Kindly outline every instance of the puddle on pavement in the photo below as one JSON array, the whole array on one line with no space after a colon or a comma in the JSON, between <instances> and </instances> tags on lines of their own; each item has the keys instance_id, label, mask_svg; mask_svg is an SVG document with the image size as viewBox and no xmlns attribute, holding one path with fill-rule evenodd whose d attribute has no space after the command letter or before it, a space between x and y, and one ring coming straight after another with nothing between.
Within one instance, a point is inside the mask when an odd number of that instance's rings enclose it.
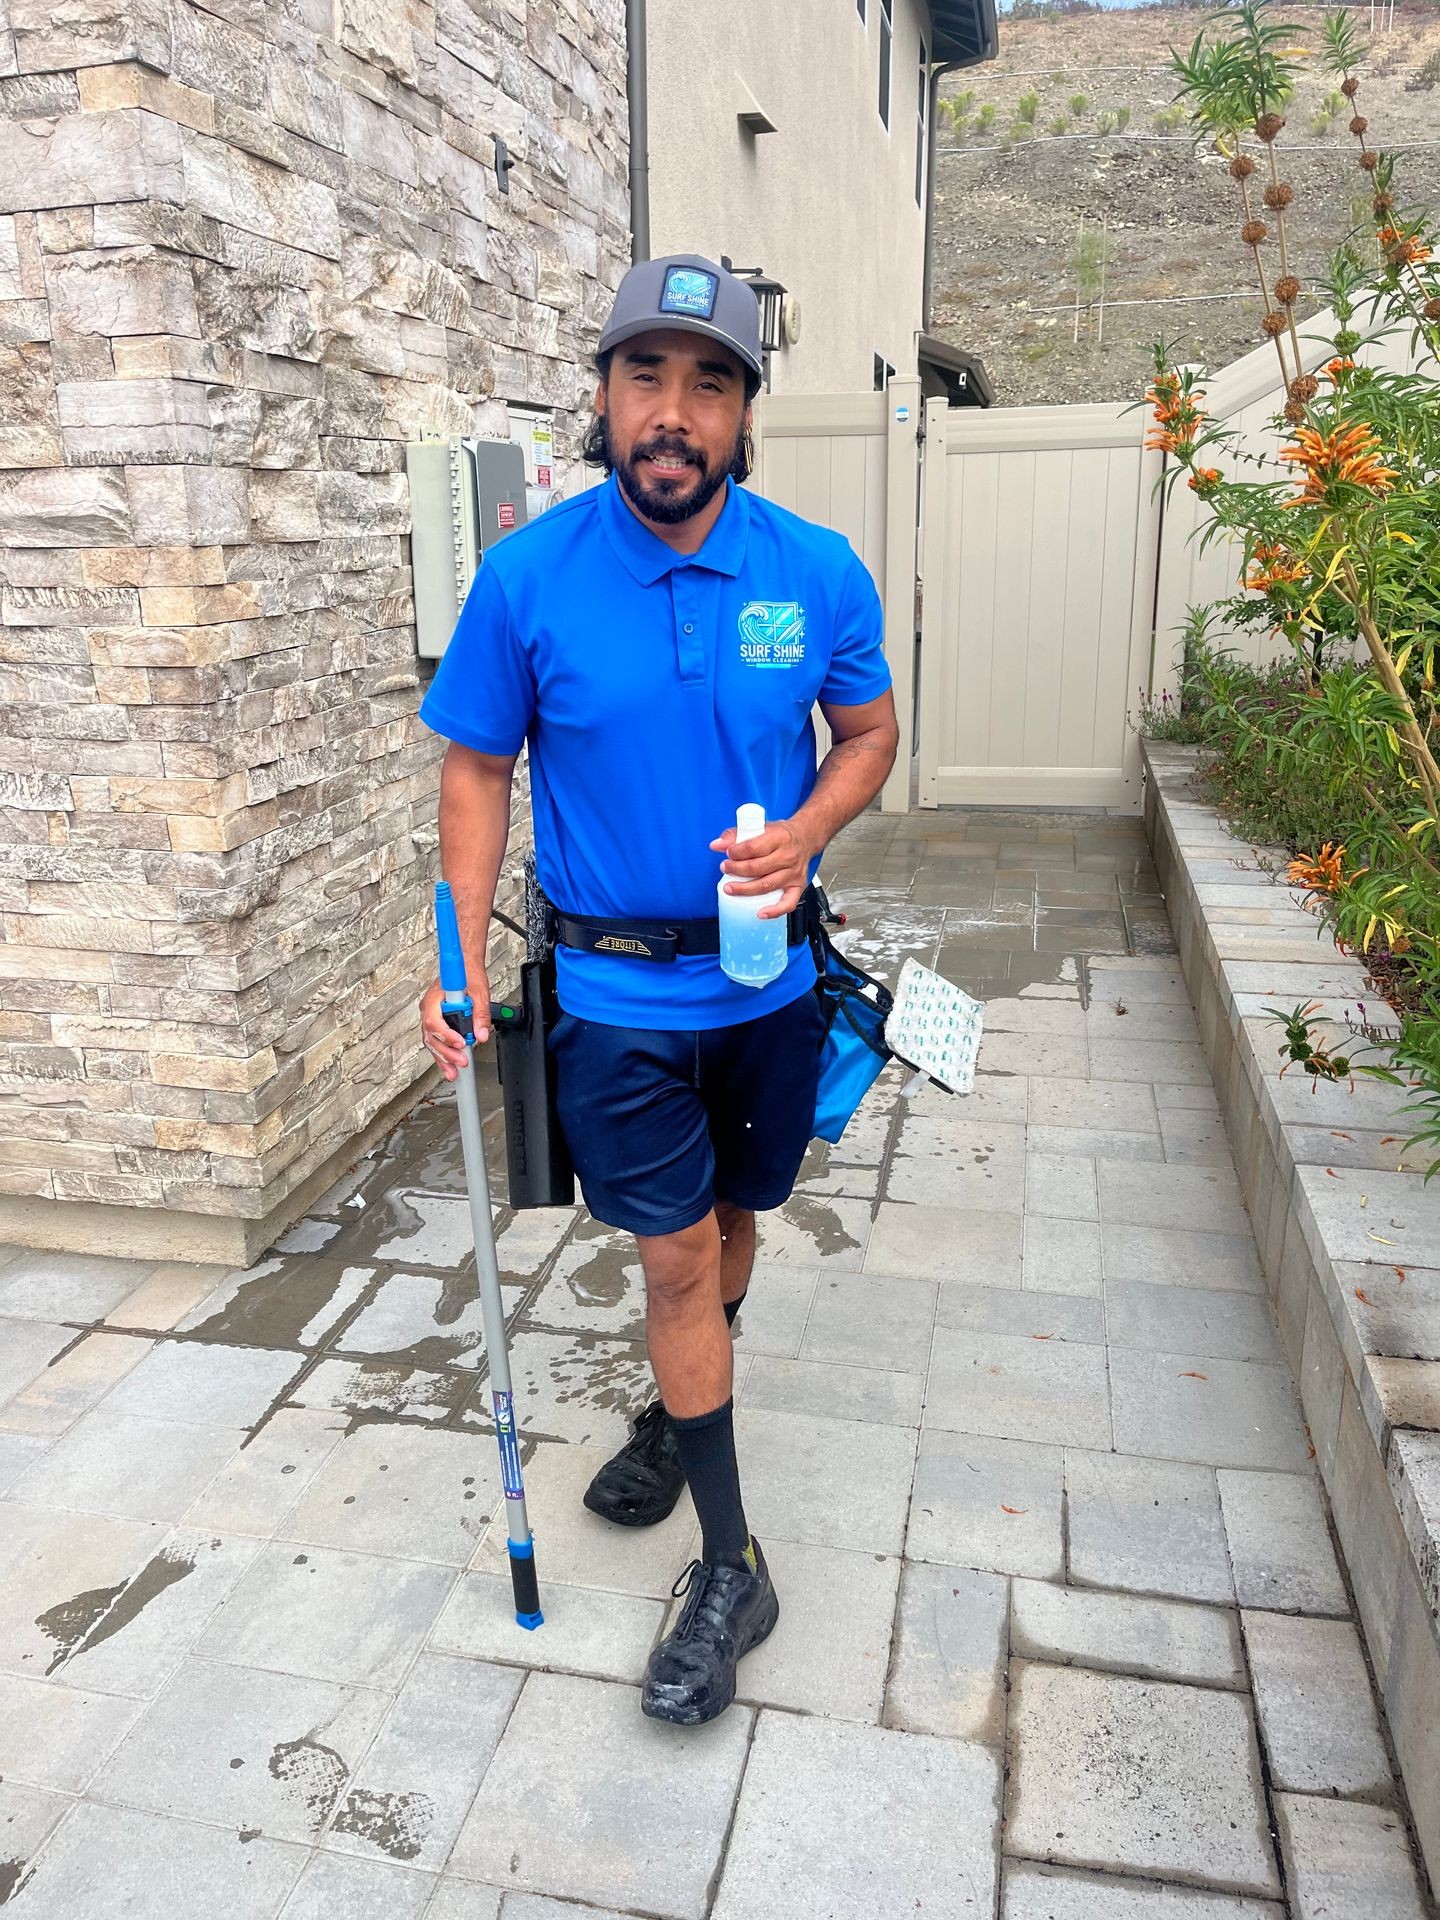
<instances>
[{"instance_id":1,"label":"puddle on pavement","mask_svg":"<svg viewBox=\"0 0 1440 1920\"><path fill-rule=\"evenodd\" d=\"M418 1857L433 1824L436 1811L436 1804L427 1794L417 1791L394 1793L352 1788L333 1824L333 1830L366 1839L397 1861L411 1861Z\"/></svg>"},{"instance_id":2,"label":"puddle on pavement","mask_svg":"<svg viewBox=\"0 0 1440 1920\"><path fill-rule=\"evenodd\" d=\"M368 1268L339 1268L331 1262L307 1258L279 1258L265 1262L237 1284L231 1296L201 1320L192 1315L178 1329L196 1339L275 1348L315 1347L354 1302L371 1276Z\"/></svg>"},{"instance_id":3,"label":"puddle on pavement","mask_svg":"<svg viewBox=\"0 0 1440 1920\"><path fill-rule=\"evenodd\" d=\"M626 1263L622 1249L600 1249L584 1264L563 1275L565 1284L577 1304L583 1307L598 1306L608 1309L617 1308L624 1303L631 1284L625 1266L634 1264L633 1258Z\"/></svg>"}]
</instances>

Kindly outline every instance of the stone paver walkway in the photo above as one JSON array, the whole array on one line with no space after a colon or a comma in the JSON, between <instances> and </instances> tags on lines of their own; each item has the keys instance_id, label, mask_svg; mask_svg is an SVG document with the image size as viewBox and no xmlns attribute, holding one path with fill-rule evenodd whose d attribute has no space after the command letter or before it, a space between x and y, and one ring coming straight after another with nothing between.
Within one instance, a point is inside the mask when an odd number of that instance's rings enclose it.
<instances>
[{"instance_id":1,"label":"stone paver walkway","mask_svg":"<svg viewBox=\"0 0 1440 1920\"><path fill-rule=\"evenodd\" d=\"M1427 1910L1313 1464L1137 823L1100 817L974 814L861 821L826 871L858 956L891 971L911 951L990 1001L975 1095L899 1097L893 1074L839 1149L815 1149L795 1200L763 1225L761 1262L737 1338L738 1429L748 1509L783 1596L777 1633L742 1669L743 1704L698 1733L645 1723L635 1687L696 1537L688 1502L655 1533L627 1536L583 1513L579 1493L647 1391L640 1278L628 1245L579 1214L500 1216L547 1626L529 1637L511 1624L458 1143L445 1101L424 1108L249 1274L9 1252L0 1268L0 1897L20 1920L222 1915L228 1920L614 1920L896 1920L913 1914L1063 1920L1420 1920Z\"/></svg>"}]
</instances>

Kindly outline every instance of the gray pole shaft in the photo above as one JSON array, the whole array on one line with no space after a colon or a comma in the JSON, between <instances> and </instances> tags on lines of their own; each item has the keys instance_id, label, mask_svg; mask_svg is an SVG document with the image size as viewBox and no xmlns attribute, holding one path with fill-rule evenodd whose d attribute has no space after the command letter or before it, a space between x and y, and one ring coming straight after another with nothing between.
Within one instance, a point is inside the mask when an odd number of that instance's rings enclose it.
<instances>
[{"instance_id":1,"label":"gray pole shaft","mask_svg":"<svg viewBox=\"0 0 1440 1920\"><path fill-rule=\"evenodd\" d=\"M511 1395L512 1385L486 1164L473 1049L467 1064L456 1077L456 1095L477 1265L484 1335L492 1395ZM530 1530L523 1492L513 1495L506 1489L506 1509L509 1538L519 1544L529 1542Z\"/></svg>"}]
</instances>

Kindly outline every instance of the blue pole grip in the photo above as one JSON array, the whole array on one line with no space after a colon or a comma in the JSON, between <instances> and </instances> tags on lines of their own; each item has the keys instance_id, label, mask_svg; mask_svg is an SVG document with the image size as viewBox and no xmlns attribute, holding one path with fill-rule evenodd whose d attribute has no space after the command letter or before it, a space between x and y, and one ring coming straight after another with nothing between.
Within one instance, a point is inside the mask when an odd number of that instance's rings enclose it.
<instances>
[{"instance_id":1,"label":"blue pole grip","mask_svg":"<svg viewBox=\"0 0 1440 1920\"><path fill-rule=\"evenodd\" d=\"M439 968L441 989L446 992L465 992L467 983L465 961L460 941L457 918L450 884L442 880L435 885L435 910L439 947Z\"/></svg>"}]
</instances>

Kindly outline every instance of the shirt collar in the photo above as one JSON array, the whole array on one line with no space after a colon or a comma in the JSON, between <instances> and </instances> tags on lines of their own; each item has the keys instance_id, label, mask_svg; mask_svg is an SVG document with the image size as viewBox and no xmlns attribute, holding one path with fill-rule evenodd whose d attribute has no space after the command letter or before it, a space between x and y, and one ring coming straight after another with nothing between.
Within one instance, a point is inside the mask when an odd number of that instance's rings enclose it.
<instances>
[{"instance_id":1,"label":"shirt collar","mask_svg":"<svg viewBox=\"0 0 1440 1920\"><path fill-rule=\"evenodd\" d=\"M620 494L618 479L612 473L599 489L601 521L616 553L640 584L649 586L681 567L696 566L732 576L739 574L744 559L749 527L749 502L747 494L727 476L725 505L699 551L693 554L678 554L637 518Z\"/></svg>"}]
</instances>

